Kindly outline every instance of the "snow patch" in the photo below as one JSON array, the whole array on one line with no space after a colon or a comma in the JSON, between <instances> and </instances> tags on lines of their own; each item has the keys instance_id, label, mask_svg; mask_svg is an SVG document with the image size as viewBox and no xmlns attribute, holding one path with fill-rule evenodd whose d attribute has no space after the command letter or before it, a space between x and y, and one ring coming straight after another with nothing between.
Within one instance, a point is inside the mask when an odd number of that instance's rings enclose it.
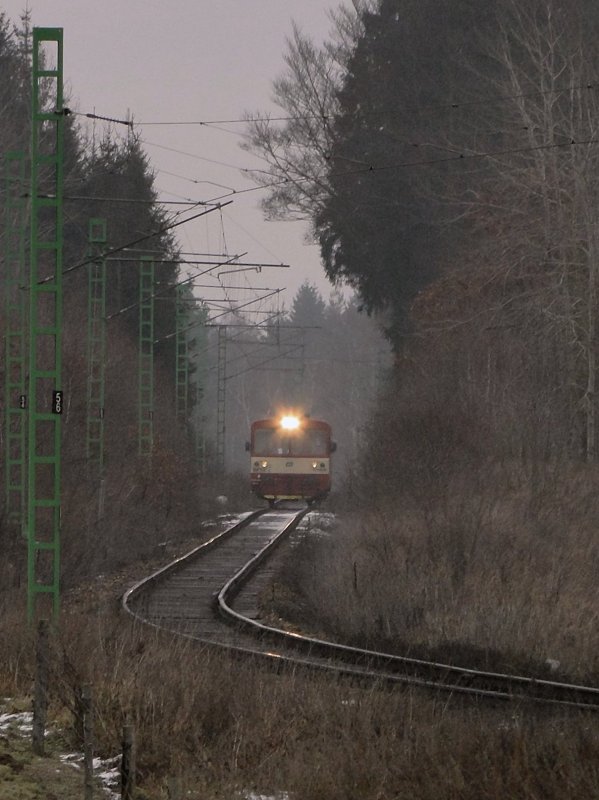
<instances>
[{"instance_id":1,"label":"snow patch","mask_svg":"<svg viewBox=\"0 0 599 800\"><path fill-rule=\"evenodd\" d=\"M289 800L289 794L285 792L274 795L268 795L256 794L252 792L252 793L244 795L244 800Z\"/></svg>"},{"instance_id":2,"label":"snow patch","mask_svg":"<svg viewBox=\"0 0 599 800\"><path fill-rule=\"evenodd\" d=\"M319 511L315 510L310 512L305 516L297 527L297 531L303 533L308 533L310 536L323 537L331 536L337 524L336 515L330 512Z\"/></svg>"},{"instance_id":3,"label":"snow patch","mask_svg":"<svg viewBox=\"0 0 599 800\"><path fill-rule=\"evenodd\" d=\"M97 757L93 759L93 766L94 778L99 781L107 797L111 800L119 800L120 796L120 756L116 756L108 759L102 759ZM83 761L83 755L79 752L60 755L61 762L69 765L76 769L82 769Z\"/></svg>"},{"instance_id":4,"label":"snow patch","mask_svg":"<svg viewBox=\"0 0 599 800\"><path fill-rule=\"evenodd\" d=\"M104 797L110 800L120 800L120 756L107 759L93 758L94 777L100 782L104 792ZM10 698L3 698L0 702L0 734L12 733L17 736L25 737L31 735L33 728L33 712L11 713L1 712L2 706L10 705ZM65 753L58 756L61 763L71 766L75 769L82 769L83 755L80 753Z\"/></svg>"},{"instance_id":5,"label":"snow patch","mask_svg":"<svg viewBox=\"0 0 599 800\"><path fill-rule=\"evenodd\" d=\"M14 731L17 735L24 736L31 733L33 729L33 714L30 712L24 712L20 713L0 713L0 733L5 733L10 730Z\"/></svg>"}]
</instances>

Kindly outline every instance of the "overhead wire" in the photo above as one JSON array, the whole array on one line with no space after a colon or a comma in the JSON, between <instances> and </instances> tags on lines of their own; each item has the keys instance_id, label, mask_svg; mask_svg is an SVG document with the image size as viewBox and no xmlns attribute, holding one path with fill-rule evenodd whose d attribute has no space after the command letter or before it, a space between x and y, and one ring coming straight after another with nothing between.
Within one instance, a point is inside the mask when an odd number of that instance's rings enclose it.
<instances>
[{"instance_id":1,"label":"overhead wire","mask_svg":"<svg viewBox=\"0 0 599 800\"><path fill-rule=\"evenodd\" d=\"M500 94L475 100L459 100L442 103L430 103L407 105L401 110L410 112L428 110L452 110L467 109L477 106L490 106L513 100L560 94L583 89L596 91L599 87L599 79L590 79L577 84L555 89L540 89L529 92L509 94ZM217 125L271 122L288 122L308 120L321 120L329 122L337 115L333 112L329 114L308 114L273 116L269 115L252 117L247 115L243 117L225 119L205 120L141 120L134 124L141 126L204 126L208 127ZM365 113L370 116L377 116L387 111L374 111Z\"/></svg>"},{"instance_id":2,"label":"overhead wire","mask_svg":"<svg viewBox=\"0 0 599 800\"><path fill-rule=\"evenodd\" d=\"M248 366L247 368L231 375L226 376L224 380L230 380L267 364L282 358L287 357L298 350L302 350L303 344L297 344L285 353L278 354L263 361L253 365Z\"/></svg>"},{"instance_id":3,"label":"overhead wire","mask_svg":"<svg viewBox=\"0 0 599 800\"><path fill-rule=\"evenodd\" d=\"M233 218L225 212L224 217L231 223L237 227L247 236L251 239L257 244L264 249L265 252L269 254L272 258L278 259L280 254L274 253L265 243L260 240L253 234L249 231L237 220Z\"/></svg>"},{"instance_id":4,"label":"overhead wire","mask_svg":"<svg viewBox=\"0 0 599 800\"><path fill-rule=\"evenodd\" d=\"M596 136L585 139L577 140L573 138L564 142L551 142L543 144L478 152L461 152L443 157L376 165L367 163L362 167L351 170L345 170L337 174L328 172L320 176L286 178L239 190L231 189L225 194L219 195L204 201L184 201L190 205L215 205L208 210L187 219L173 222L120 247L109 251L107 255L115 254L128 246L140 243L207 214L228 204L219 202L234 194L244 194L285 185L290 183L297 184L311 182L321 177L329 180L391 170L412 168L445 164L455 161L469 161L578 146L598 144L599 140ZM453 102L435 105L436 108L456 109L482 105L494 104L509 100L563 93L575 89L597 90L599 84L592 82L586 82L577 86L508 95L502 95L482 100ZM250 169L183 151L139 138L142 143L206 162L252 174L260 173L273 174L267 170ZM247 116L242 119L193 121L187 124L210 125L257 121L287 121L303 117L253 118ZM63 114L71 113L92 119L122 124L132 128L133 121L74 111L64 109ZM67 275L89 263L89 258L62 271ZM305 115L305 118L319 118L328 119L328 115ZM137 125L168 124L168 123L138 122ZM41 284L52 280L54 276L40 280ZM185 124L181 121L171 124Z\"/></svg>"},{"instance_id":5,"label":"overhead wire","mask_svg":"<svg viewBox=\"0 0 599 800\"><path fill-rule=\"evenodd\" d=\"M140 138L140 142L145 145L158 148L163 150L195 159L204 162L213 164L227 168L234 169L241 172L254 172L259 170L241 167L237 165L202 156L175 148L146 140L147 139Z\"/></svg>"},{"instance_id":6,"label":"overhead wire","mask_svg":"<svg viewBox=\"0 0 599 800\"><path fill-rule=\"evenodd\" d=\"M556 89L540 89L525 93L507 94L475 100L462 100L436 104L430 104L429 108L450 109L470 108L474 106L494 105L511 100L542 96L562 94L574 90L597 90L599 83L595 81L586 81L577 85ZM306 119L319 119L328 120L332 115L307 114L276 117L254 117L232 118L224 120L158 121L139 121L137 125L202 125L208 127L212 125L254 122L287 121ZM227 194L218 195L205 202L210 202L226 198L235 194L244 194L280 186L290 182L304 183L324 178L337 177L328 173L323 174L278 180L243 189L228 188ZM261 174L272 175L272 170L247 168L225 162L208 159L202 156L151 142L141 139L144 143L162 148L189 157L207 161L251 175ZM526 152L535 149L566 146L560 142L526 148L514 148L478 153L460 153L454 158L463 160ZM384 169L394 169L446 163L452 158L439 158L377 166L368 164L368 171L380 171ZM404 144L416 147L443 147L432 143L422 143L405 141ZM595 143L594 139L573 141L569 144ZM361 112L366 116L383 114L384 110L374 112ZM196 183L195 179L173 174L173 176ZM359 174L360 170L344 171L344 175ZM527 126L519 126L518 130L528 130ZM392 132L384 131L388 135L392 136ZM423 106L417 106L418 110L422 110Z\"/></svg>"},{"instance_id":7,"label":"overhead wire","mask_svg":"<svg viewBox=\"0 0 599 800\"><path fill-rule=\"evenodd\" d=\"M179 226L187 223L204 216L218 209L218 205L205 210L184 220L179 220L170 224L162 226L156 230L117 247L111 249L103 253L104 257L108 257L143 242L161 235ZM63 270L62 275L68 275L85 266L93 262L93 259L87 257L82 261L77 263ZM53 275L40 280L38 283L43 284L54 280L55 276ZM231 201L227 203L221 204L224 206L229 205Z\"/></svg>"},{"instance_id":8,"label":"overhead wire","mask_svg":"<svg viewBox=\"0 0 599 800\"><path fill-rule=\"evenodd\" d=\"M225 265L230 262L224 261L224 262L211 265L208 269L199 271L196 275L187 277L173 284L168 287L169 291L177 287L190 282L209 273L214 269ZM106 319L109 320L121 315L139 306L142 301L140 300L120 309L107 316ZM168 295L157 292L145 299L150 300L168 297ZM235 255L230 260L241 256Z\"/></svg>"},{"instance_id":9,"label":"overhead wire","mask_svg":"<svg viewBox=\"0 0 599 800\"><path fill-rule=\"evenodd\" d=\"M217 186L224 189L234 192L235 190L231 187L213 181L207 180L203 180L191 178L189 176L185 176L162 169L158 169L157 172L164 174L183 180L190 182L197 185L201 184L205 184Z\"/></svg>"},{"instance_id":10,"label":"overhead wire","mask_svg":"<svg viewBox=\"0 0 599 800\"><path fill-rule=\"evenodd\" d=\"M223 215L221 209L220 214L220 219L222 243L223 250L228 253L228 246ZM220 277L221 273L216 276L223 289L226 298L230 306L234 305L228 291L225 290ZM246 303L230 313L239 313L239 310L244 309L243 314L251 313L246 307L252 303ZM250 354L245 351L245 346L241 344L242 354L241 358L244 358L248 359ZM278 307L280 295L278 291L276 294ZM266 297L256 299L257 303L264 299L267 299L268 295ZM246 284L249 284L246 274L245 278ZM255 313L266 313L260 310Z\"/></svg>"},{"instance_id":11,"label":"overhead wire","mask_svg":"<svg viewBox=\"0 0 599 800\"><path fill-rule=\"evenodd\" d=\"M68 109L64 109L62 113L122 124L128 127L139 126L196 125L209 127L218 125L239 123L295 121L314 119L330 120L336 114L309 114L301 115L253 117L247 116L240 118L210 120L142 121L126 120ZM478 100L464 100L404 107L403 111L430 109L447 109L454 110L476 106L494 105L516 99L525 99L539 96L556 95L583 89L596 91L599 87L599 81L592 80L571 86L555 89L540 89L524 93L498 95ZM270 175L268 171L244 167L198 155L150 141L140 137L140 143L163 149L192 158L248 173L265 172ZM378 116L388 112L382 111L360 112L364 116ZM196 183L201 182L171 173L166 173ZM410 142L414 146L419 146L419 143ZM236 135L234 131L226 131Z\"/></svg>"},{"instance_id":12,"label":"overhead wire","mask_svg":"<svg viewBox=\"0 0 599 800\"><path fill-rule=\"evenodd\" d=\"M227 341L231 342L235 342L249 330L260 330L264 329L269 330L273 327L267 323L279 319L281 312L277 311L269 315L265 320L261 320L253 324L244 324L239 326L228 324L224 326L228 328L235 327L243 328L239 332L228 337ZM267 342L257 340L253 342L248 341L239 344L255 346L254 350L230 361L229 364L250 356L262 349L265 345L274 346L276 344ZM199 351L198 356L204 355L219 346L217 342L213 342ZM278 348L291 346L291 342L276 343ZM270 360L273 360L283 357L284 354L279 353ZM212 372L216 370L216 365L208 368L207 373ZM297 329L298 326L286 326L286 329ZM219 327L221 326L209 325L206 327ZM236 377L236 375L226 377L226 381L231 377Z\"/></svg>"},{"instance_id":13,"label":"overhead wire","mask_svg":"<svg viewBox=\"0 0 599 800\"><path fill-rule=\"evenodd\" d=\"M388 164L375 165L364 162L365 166L351 170L346 170L342 172L324 173L314 177L305 177L285 178L245 189L237 190L236 195L244 194L290 184L299 184L311 182L319 178L329 180L356 176L393 170L406 169L445 164L459 161L463 162L495 157L528 153L547 150L562 149L575 146L592 145L599 143L599 137L590 137L592 138L577 140L573 139L563 142L557 142L514 148L508 148L471 153L459 153L455 155L430 159L423 159L415 161L405 161ZM207 203L217 202L230 196L228 193L210 198Z\"/></svg>"},{"instance_id":14,"label":"overhead wire","mask_svg":"<svg viewBox=\"0 0 599 800\"><path fill-rule=\"evenodd\" d=\"M81 201L92 202L108 202L152 205L157 203L161 205L208 205L203 201L190 199L178 201L170 201L158 199L152 200L148 200L135 198L111 197L85 196L71 195L62 196L64 201L73 201L77 202ZM47 199L50 196L41 194L37 198ZM25 198L32 197L28 193L22 196Z\"/></svg>"},{"instance_id":15,"label":"overhead wire","mask_svg":"<svg viewBox=\"0 0 599 800\"><path fill-rule=\"evenodd\" d=\"M205 326L211 323L232 311L237 311L256 302L267 299L268 297L272 296L281 291L285 291L282 289L277 289L262 297L256 298L243 304L235 309L228 310L204 321L194 323L181 330L170 333L158 339L154 340L154 344L169 340L178 334L185 333L190 330L200 326Z\"/></svg>"},{"instance_id":16,"label":"overhead wire","mask_svg":"<svg viewBox=\"0 0 599 800\"><path fill-rule=\"evenodd\" d=\"M243 335L247 329L254 329L261 330L265 328L269 329L269 323L279 315L279 312L270 313L270 315L264 319L252 324L236 325L227 324L225 327L229 328L234 327L239 327L243 329L239 333L231 335L228 339L228 341L237 341L238 338ZM204 355L219 346L217 342L213 342L207 345L196 354L199 356ZM206 327L222 327L219 325L215 325L207 324Z\"/></svg>"},{"instance_id":17,"label":"overhead wire","mask_svg":"<svg viewBox=\"0 0 599 800\"><path fill-rule=\"evenodd\" d=\"M146 201L136 198L103 197L83 196L73 196L67 195L64 200L84 201L134 203L146 204L150 205L155 202L159 204L170 205L201 206L212 205L210 208L184 220L177 219L180 215L189 209L182 210L173 215L172 221L156 230L128 242L123 245L111 249L104 254L105 257L117 254L147 240L163 234L168 231L180 225L190 222L211 212L229 204L230 203L217 203L213 205L200 200L193 200L185 198L183 202L175 201L167 201L158 199ZM277 293L282 290L277 289L265 297L256 298L248 302L237 308L232 308L232 302L230 296L227 297L228 307L224 308L216 304L217 309L221 308L222 312L208 319L206 322L209 323L214 321L227 313L233 313L253 303L264 299ZM192 282L198 277L216 268L224 266L240 256L233 256L232 258L225 261L210 265L208 270L205 270L197 275L189 277L180 283ZM95 114L78 114L95 120L100 119L106 121L125 124L132 126L131 121L124 121ZM71 266L62 271L62 275L67 275L90 263L91 259L87 259ZM132 304L110 315L107 319L111 319L133 308L136 304ZM225 245L224 249L227 251L224 229L224 224L221 213L221 225L223 232L223 242ZM199 159L226 166L230 166L214 160L201 158ZM166 296L157 292L152 295L153 300L154 299ZM223 284L219 272L218 279L225 293L227 287ZM54 275L39 282L42 283L52 280ZM206 182L227 189L224 185L211 182ZM163 337L167 340L173 334ZM202 300L202 302L210 303L211 301ZM250 309L245 313L251 313ZM229 191L234 192L233 188Z\"/></svg>"},{"instance_id":18,"label":"overhead wire","mask_svg":"<svg viewBox=\"0 0 599 800\"><path fill-rule=\"evenodd\" d=\"M309 176L288 177L241 189L227 187L227 193L214 196L206 200L194 200L185 198L181 205L207 205L216 204L228 197L256 192L292 183L298 184L341 177L349 177L367 172L377 172L396 169L407 169L446 163L459 160L464 161L537 151L563 148L571 146L591 145L599 142L597 137L577 139L572 138L564 142L553 142L537 145L467 153L456 150L456 154L452 156L432 159L425 159L377 165L362 161L363 167L338 173L324 172ZM250 175L260 173L272 176L272 171L242 167L202 157L195 154L159 145L154 145L185 156L206 161L237 170ZM197 184L204 183L214 185L215 182L198 180L160 170L177 178ZM422 143L405 141L404 144L414 147L446 147L433 143ZM131 199L130 202L169 204L178 204L173 201L147 201ZM527 130L526 125L519 130ZM118 202L119 198L113 198Z\"/></svg>"},{"instance_id":19,"label":"overhead wire","mask_svg":"<svg viewBox=\"0 0 599 800\"><path fill-rule=\"evenodd\" d=\"M446 163L456 161L463 161L511 155L566 147L596 144L599 140L594 137L577 141L573 139L565 142L552 142L538 145L481 152L459 152L453 155L437 158L377 165L365 163L362 167L341 172L337 174L328 172L324 177L331 179L357 176L367 173L380 172L388 170L405 169ZM288 178L241 190L225 187L229 193L215 197L206 201L156 201L167 205L205 205L216 203L232 195L262 190L290 183L304 183L312 181L315 177L297 177L292 180ZM263 121L270 122L314 118L328 119L328 115L304 115L300 117L281 117L249 118L225 120L178 122L140 122L139 125L148 125L189 124L211 126L241 122L245 123ZM502 96L482 101L470 101L457 103L439 104L437 108L456 109L501 102L512 99L549 94L557 94L559 90L554 90L507 96ZM224 162L181 151L142 139L144 144L167 150L210 163L248 173L257 173L272 174L265 170L248 169ZM135 240L131 244L137 244L204 215L210 212L206 211L162 228L157 231ZM93 114L77 114L81 116L122 124L132 127L133 123L129 120L125 121ZM87 260L64 270L63 274L67 274L90 262ZM224 227L222 219L222 207L219 203L209 210L219 210L224 240ZM114 198L118 202L137 202L133 199ZM587 84L578 88L596 89L597 85ZM125 246L111 250L108 254L115 254L123 249ZM191 181L195 183L211 183L208 181ZM106 200L109 198L85 198L89 199ZM238 135L233 131L225 131L234 135ZM411 143L414 147L422 145ZM173 174L173 177L185 178ZM255 302L263 298L256 298Z\"/></svg>"}]
</instances>

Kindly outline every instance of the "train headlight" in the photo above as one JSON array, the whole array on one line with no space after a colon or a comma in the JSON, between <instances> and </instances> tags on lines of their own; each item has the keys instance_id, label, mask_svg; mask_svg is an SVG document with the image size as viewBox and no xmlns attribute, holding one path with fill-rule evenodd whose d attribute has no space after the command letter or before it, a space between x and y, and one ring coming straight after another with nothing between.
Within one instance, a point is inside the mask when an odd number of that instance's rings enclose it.
<instances>
[{"instance_id":1,"label":"train headlight","mask_svg":"<svg viewBox=\"0 0 599 800\"><path fill-rule=\"evenodd\" d=\"M312 462L312 468L315 470L323 470L327 467L326 466L324 462L319 462L316 461Z\"/></svg>"},{"instance_id":2,"label":"train headlight","mask_svg":"<svg viewBox=\"0 0 599 800\"><path fill-rule=\"evenodd\" d=\"M291 415L286 415L281 418L280 425L282 429L287 430L295 430L299 429L300 425L300 420L298 417Z\"/></svg>"},{"instance_id":3,"label":"train headlight","mask_svg":"<svg viewBox=\"0 0 599 800\"><path fill-rule=\"evenodd\" d=\"M264 460L261 463L260 461L260 466L262 469L266 469L268 466L268 461Z\"/></svg>"}]
</instances>

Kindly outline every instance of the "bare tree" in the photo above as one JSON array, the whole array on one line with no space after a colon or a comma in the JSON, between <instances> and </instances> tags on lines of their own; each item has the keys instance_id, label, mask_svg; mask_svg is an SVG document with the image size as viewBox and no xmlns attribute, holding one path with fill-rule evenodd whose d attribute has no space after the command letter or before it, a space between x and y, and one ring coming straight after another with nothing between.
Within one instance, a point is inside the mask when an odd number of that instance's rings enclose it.
<instances>
[{"instance_id":1,"label":"bare tree","mask_svg":"<svg viewBox=\"0 0 599 800\"><path fill-rule=\"evenodd\" d=\"M261 112L247 113L248 127L248 142L243 146L266 161L268 168L263 171L255 171L252 175L259 185L271 187L269 194L262 204L265 214L271 219L312 219L330 188L326 175L333 132L333 119L338 107L337 93L340 87L348 59L362 30L361 15L378 4L376 0L353 0L351 9L342 5L330 14L333 25L332 38L319 47L294 24L291 37L287 41L287 52L283 55L286 69L283 75L273 81L273 99L282 111L281 118Z\"/></svg>"},{"instance_id":2,"label":"bare tree","mask_svg":"<svg viewBox=\"0 0 599 800\"><path fill-rule=\"evenodd\" d=\"M442 314L434 321L433 329L449 331L456 322L494 331L490 339L482 335L468 348L471 355L485 343L486 351L479 354L480 380L504 389L507 382L523 401L528 386L528 409L537 419L536 437L544 439L544 452L582 449L589 461L596 455L597 285L598 196L595 179L599 156L596 146L599 135L597 92L588 76L596 74L597 60L593 52L592 18L583 17L584 8L566 10L554 0L535 0L524 5L507 0L498 7L498 36L487 44L493 68L476 77L489 88L489 102L478 107L454 134L462 138L447 141L447 148L465 155L475 166L459 184L460 195L450 183L444 188L456 214L467 218L473 231L456 274L470 289L462 293L462 310L451 318ZM508 345L522 353L510 362L499 349ZM584 436L579 436L579 421L583 422ZM505 394L498 390L495 401Z\"/></svg>"}]
</instances>

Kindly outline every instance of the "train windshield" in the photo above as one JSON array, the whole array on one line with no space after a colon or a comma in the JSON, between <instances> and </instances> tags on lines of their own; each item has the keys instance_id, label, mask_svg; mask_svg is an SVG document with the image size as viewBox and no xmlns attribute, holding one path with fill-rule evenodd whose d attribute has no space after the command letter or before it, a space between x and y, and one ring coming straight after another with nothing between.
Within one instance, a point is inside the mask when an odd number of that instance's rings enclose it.
<instances>
[{"instance_id":1,"label":"train windshield","mask_svg":"<svg viewBox=\"0 0 599 800\"><path fill-rule=\"evenodd\" d=\"M318 456L323 457L328 456L328 439L327 434L324 430L310 429L298 432L291 436L287 433L274 429L257 429L254 433L254 447L253 454L257 456L273 456L277 455L292 456Z\"/></svg>"}]
</instances>

